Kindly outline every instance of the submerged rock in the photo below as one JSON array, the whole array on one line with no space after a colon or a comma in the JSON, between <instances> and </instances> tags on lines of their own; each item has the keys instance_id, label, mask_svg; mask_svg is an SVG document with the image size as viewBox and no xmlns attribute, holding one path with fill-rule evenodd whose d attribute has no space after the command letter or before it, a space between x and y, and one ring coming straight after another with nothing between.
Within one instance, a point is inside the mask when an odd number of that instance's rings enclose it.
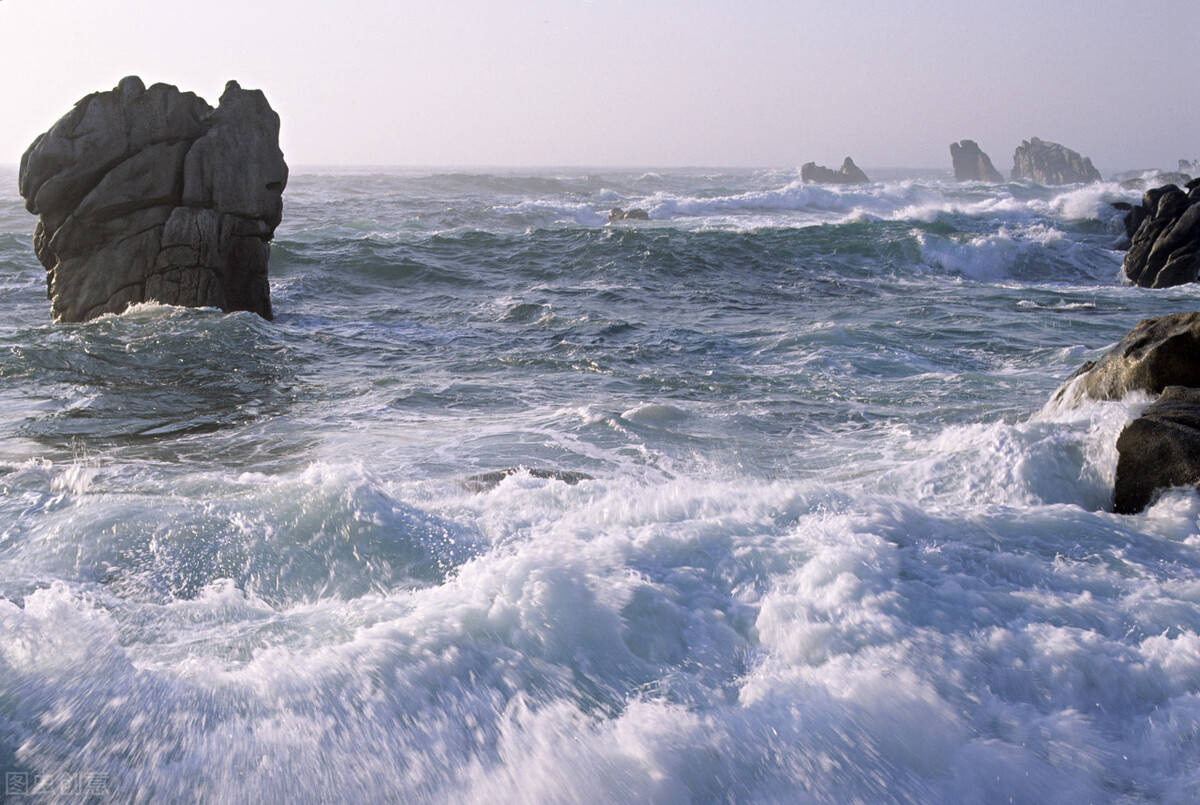
<instances>
[{"instance_id":1,"label":"submerged rock","mask_svg":"<svg viewBox=\"0 0 1200 805\"><path fill-rule=\"evenodd\" d=\"M1196 281L1200 273L1200 182L1189 184L1186 192L1173 184L1145 191L1141 205L1131 207L1125 217L1125 227L1129 241L1122 268L1128 280L1142 287L1163 288Z\"/></svg>"},{"instance_id":2,"label":"submerged rock","mask_svg":"<svg viewBox=\"0 0 1200 805\"><path fill-rule=\"evenodd\" d=\"M1102 177L1089 159L1062 145L1033 137L1020 145L1014 152L1012 179L1028 179L1043 185L1058 185L1101 181Z\"/></svg>"},{"instance_id":3,"label":"submerged rock","mask_svg":"<svg viewBox=\"0 0 1200 805\"><path fill-rule=\"evenodd\" d=\"M1157 492L1175 486L1200 484L1200 389L1169 385L1156 401L1122 431L1117 441L1118 460L1114 488L1114 512L1124 514L1133 514L1143 510Z\"/></svg>"},{"instance_id":4,"label":"submerged rock","mask_svg":"<svg viewBox=\"0 0 1200 805\"><path fill-rule=\"evenodd\" d=\"M47 272L48 293L55 321L81 321L107 313L118 313L131 303L153 300L169 304L251 311L272 318L267 271L269 243L282 215L282 195L289 173L278 145L279 119L259 90L243 90L234 80L228 83L215 110L194 94L160 82L148 88L135 75L123 79L114 90L89 94L29 147L20 161L19 189L29 211L40 216L34 235L34 250Z\"/></svg>"},{"instance_id":5,"label":"submerged rock","mask_svg":"<svg viewBox=\"0 0 1200 805\"><path fill-rule=\"evenodd\" d=\"M955 181L978 181L996 183L1003 183L1003 177L995 168L987 154L983 151L974 140L965 139L957 143L950 143L950 149L955 177Z\"/></svg>"},{"instance_id":6,"label":"submerged rock","mask_svg":"<svg viewBox=\"0 0 1200 805\"><path fill-rule=\"evenodd\" d=\"M828 168L817 165L813 162L805 163L801 169L801 179L807 183L844 184L856 184L869 183L870 181L866 174L847 155L839 171L834 171Z\"/></svg>"},{"instance_id":7,"label":"submerged rock","mask_svg":"<svg viewBox=\"0 0 1200 805\"><path fill-rule=\"evenodd\" d=\"M1160 394L1167 386L1200 386L1200 312L1175 314L1142 320L1116 345L1098 360L1086 363L1070 376L1052 397L1056 402L1075 403L1081 395L1097 400L1118 399L1132 391Z\"/></svg>"},{"instance_id":8,"label":"submerged rock","mask_svg":"<svg viewBox=\"0 0 1200 805\"><path fill-rule=\"evenodd\" d=\"M504 469L482 473L470 476L462 481L462 486L468 491L474 493L480 493L496 488L505 478L524 471L534 478L556 480L573 485L585 480L592 480L592 476L582 472L541 468L511 467Z\"/></svg>"},{"instance_id":9,"label":"submerged rock","mask_svg":"<svg viewBox=\"0 0 1200 805\"><path fill-rule=\"evenodd\" d=\"M626 210L619 207L614 207L609 214L609 222L624 220L649 220L649 215L646 210L639 208L634 208Z\"/></svg>"},{"instance_id":10,"label":"submerged rock","mask_svg":"<svg viewBox=\"0 0 1200 805\"><path fill-rule=\"evenodd\" d=\"M1147 172L1143 175L1133 176L1118 175L1119 185L1122 189L1131 190L1145 190L1151 187L1157 187L1169 184L1186 185L1191 179L1190 175L1180 172L1166 172L1158 171L1153 173Z\"/></svg>"}]
</instances>

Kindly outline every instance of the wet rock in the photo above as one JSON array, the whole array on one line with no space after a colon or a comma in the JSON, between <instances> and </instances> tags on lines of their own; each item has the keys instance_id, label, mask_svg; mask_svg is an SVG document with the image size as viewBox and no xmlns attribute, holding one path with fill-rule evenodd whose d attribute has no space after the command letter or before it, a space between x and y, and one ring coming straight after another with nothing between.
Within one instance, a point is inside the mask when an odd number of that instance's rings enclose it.
<instances>
[{"instance_id":1,"label":"wet rock","mask_svg":"<svg viewBox=\"0 0 1200 805\"><path fill-rule=\"evenodd\" d=\"M1123 262L1123 271L1130 281L1142 287L1163 288L1195 281L1200 274L1200 184L1186 192L1173 184L1145 191L1141 205L1132 207L1125 217L1125 227L1129 240L1127 253Z\"/></svg>"},{"instance_id":2,"label":"wet rock","mask_svg":"<svg viewBox=\"0 0 1200 805\"><path fill-rule=\"evenodd\" d=\"M48 292L55 321L81 321L106 313L120 313L128 304L151 300L169 304L251 311L272 318L267 272L269 243L282 215L282 195L289 173L278 145L279 119L259 90L244 90L235 82L228 82L216 110L192 93L159 83L147 88L139 78L130 75L112 90L88 95L30 146L21 159L18 187L29 211L40 217L34 233L34 250L47 271Z\"/></svg>"},{"instance_id":3,"label":"wet rock","mask_svg":"<svg viewBox=\"0 0 1200 805\"><path fill-rule=\"evenodd\" d=\"M609 214L609 221L612 222L623 220L649 220L649 215L646 210L639 208L634 208L627 210L618 207L614 207Z\"/></svg>"},{"instance_id":4,"label":"wet rock","mask_svg":"<svg viewBox=\"0 0 1200 805\"><path fill-rule=\"evenodd\" d=\"M1114 488L1114 512L1131 515L1143 510L1151 501L1156 493L1171 487L1200 484L1200 389L1169 385L1156 401L1122 431L1117 441L1118 460Z\"/></svg>"},{"instance_id":5,"label":"wet rock","mask_svg":"<svg viewBox=\"0 0 1200 805\"><path fill-rule=\"evenodd\" d=\"M957 143L950 144L950 149L956 182L975 181L997 183L1003 182L1003 177L994 167L988 155L973 140L965 139Z\"/></svg>"},{"instance_id":6,"label":"wet rock","mask_svg":"<svg viewBox=\"0 0 1200 805\"><path fill-rule=\"evenodd\" d=\"M1116 345L1098 360L1086 363L1070 376L1053 396L1053 401L1071 404L1083 396L1098 400L1118 399L1133 390L1159 395L1168 386L1200 386L1200 312L1167 315L1141 321Z\"/></svg>"},{"instance_id":7,"label":"wet rock","mask_svg":"<svg viewBox=\"0 0 1200 805\"><path fill-rule=\"evenodd\" d=\"M1101 175L1092 164L1091 160L1062 145L1033 137L1020 145L1014 152L1012 176L1013 180L1028 179L1043 185L1057 185L1101 181Z\"/></svg>"},{"instance_id":8,"label":"wet rock","mask_svg":"<svg viewBox=\"0 0 1200 805\"><path fill-rule=\"evenodd\" d=\"M863 171L856 166L852 159L847 156L838 172L811 162L804 164L801 169L801 179L807 183L842 184L856 184L869 183L869 179Z\"/></svg>"},{"instance_id":9,"label":"wet rock","mask_svg":"<svg viewBox=\"0 0 1200 805\"><path fill-rule=\"evenodd\" d=\"M489 491L499 485L505 478L518 473L524 472L535 478L557 480L573 485L585 480L592 480L592 476L578 471L560 470L544 468L509 467L499 470L476 474L463 480L462 485L468 492L477 493Z\"/></svg>"}]
</instances>

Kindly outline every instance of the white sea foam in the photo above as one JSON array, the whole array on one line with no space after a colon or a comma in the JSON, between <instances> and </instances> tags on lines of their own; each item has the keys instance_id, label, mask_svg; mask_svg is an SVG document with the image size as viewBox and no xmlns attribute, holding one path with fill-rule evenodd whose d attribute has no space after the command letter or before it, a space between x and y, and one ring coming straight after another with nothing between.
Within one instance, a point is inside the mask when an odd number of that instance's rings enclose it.
<instances>
[{"instance_id":1,"label":"white sea foam","mask_svg":"<svg viewBox=\"0 0 1200 805\"><path fill-rule=\"evenodd\" d=\"M294 204L308 229L281 234L283 313L275 323L154 306L79 327L29 326L45 310L43 270L26 254L0 336L0 401L10 413L0 450L0 766L62 779L104 774L113 801L700 802L1188 802L1195 789L1200 666L1200 493L1170 489L1136 517L1110 513L1116 436L1147 399L1044 406L1056 380L1145 315L1192 304L1197 291L1120 288L1102 227L1109 189L887 181L849 189L799 185L792 174L663 175L342 177L329 189L318 176ZM656 220L644 232L594 227L609 206L652 206ZM783 227L727 239L694 229ZM482 491L472 475L523 466ZM368 220L390 236L363 240L352 222ZM856 219L864 225L789 230Z\"/></svg>"},{"instance_id":2,"label":"white sea foam","mask_svg":"<svg viewBox=\"0 0 1200 805\"><path fill-rule=\"evenodd\" d=\"M1166 771L1185 760L1200 653L1194 634L1169 631L1180 615L1194 619L1200 595L1196 582L1149 570L1175 543L1083 505L1049 506L1016 521L1005 512L1023 501L1009 486L1045 487L1018 467L1048 448L1078 462L1078 450L1050 446L1022 425L1005 437L994 429L948 429L930 452L970 453L1002 477L933 493L955 507L944 511L873 493L835 500L801 484L728 484L679 479L646 496L620 478L582 488L528 477L493 494L455 498L493 548L470 559L441 584L318 603L266 604L230 583L212 583L187 599L142 604L62 583L29 593L22 607L0 602L0 663L22 697L4 701L17 722L43 711L38 732L24 734L20 760L54 770L107 768L118 794L242 799L311 796L554 800L564 798L705 798L735 789L750 800L774 800L801 786L815 803L896 796L922 801L984 801L995 795L1062 803L1101 797L1114 776L1158 779L1160 795L1179 794ZM349 490L370 480L355 468L312 467L291 479L238 478L237 488L267 485L278 504L329 487L318 516L328 522L360 522L366 496ZM1166 500L1149 514L1171 533L1188 532L1200 511L1193 495ZM581 674L598 686L581 700L574 681ZM1061 538L1074 532L1093 541L1074 550ZM925 458L904 470L918 488ZM120 635L136 623L143 636L132 645ZM338 776L313 775L317 767L355 770ZM1094 482L1075 478L1084 504ZM177 775L180 764L206 770L202 776Z\"/></svg>"},{"instance_id":3,"label":"white sea foam","mask_svg":"<svg viewBox=\"0 0 1200 805\"><path fill-rule=\"evenodd\" d=\"M971 236L964 239L917 231L913 233L927 264L977 280L992 281L1015 277L1041 278L1051 281L1069 281L1080 277L1107 278L1116 274L1120 260L1118 256L1098 251L1065 236L1061 230L1045 224L1024 226L1001 226L995 233ZM1046 269L1058 265L1071 273L1050 273Z\"/></svg>"},{"instance_id":4,"label":"white sea foam","mask_svg":"<svg viewBox=\"0 0 1200 805\"><path fill-rule=\"evenodd\" d=\"M608 210L598 211L589 203L543 198L522 201L514 205L497 206L494 211L506 215L515 215L525 217L545 218L554 223L573 223L588 226L600 226L608 221Z\"/></svg>"}]
</instances>

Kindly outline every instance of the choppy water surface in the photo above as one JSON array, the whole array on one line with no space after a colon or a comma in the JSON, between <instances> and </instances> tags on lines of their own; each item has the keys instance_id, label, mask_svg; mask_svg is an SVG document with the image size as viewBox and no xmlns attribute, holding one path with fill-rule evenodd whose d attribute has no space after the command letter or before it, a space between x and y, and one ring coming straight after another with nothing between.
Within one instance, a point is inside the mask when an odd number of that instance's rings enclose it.
<instances>
[{"instance_id":1,"label":"choppy water surface","mask_svg":"<svg viewBox=\"0 0 1200 805\"><path fill-rule=\"evenodd\" d=\"M1145 400L1042 410L1059 381L1146 316L1200 308L1196 287L1153 292L1120 284L1116 200L1137 198L1111 184L1069 188L957 185L928 175L845 189L801 185L795 171L446 173L296 170L271 260L276 321L149 304L81 325L53 325L12 170L0 171L0 584L0 767L49 779L99 780L111 801L298 802L1190 802L1200 785L1200 497L1176 490L1135 518L1109 514L1115 435ZM520 471L491 484L464 483L470 476L511 467L586 473L577 484ZM607 225L608 207L645 207L652 220Z\"/></svg>"}]
</instances>

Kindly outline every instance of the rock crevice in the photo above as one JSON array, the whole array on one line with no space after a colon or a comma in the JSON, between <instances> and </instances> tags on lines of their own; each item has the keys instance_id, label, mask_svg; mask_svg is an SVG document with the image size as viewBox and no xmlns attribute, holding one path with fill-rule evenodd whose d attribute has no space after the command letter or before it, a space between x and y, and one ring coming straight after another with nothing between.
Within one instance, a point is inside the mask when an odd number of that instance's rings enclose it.
<instances>
[{"instance_id":1,"label":"rock crevice","mask_svg":"<svg viewBox=\"0 0 1200 805\"><path fill-rule=\"evenodd\" d=\"M81 321L143 301L250 311L272 318L267 269L270 242L282 216L282 195L289 173L278 144L279 119L259 90L244 90L234 81L228 83L215 110L194 94L160 83L147 88L135 75L122 80L115 89L87 96L29 147L20 163L19 189L29 211L40 216L34 235L35 252L47 271L47 290L55 321ZM180 241L182 228L193 232Z\"/></svg>"}]
</instances>

